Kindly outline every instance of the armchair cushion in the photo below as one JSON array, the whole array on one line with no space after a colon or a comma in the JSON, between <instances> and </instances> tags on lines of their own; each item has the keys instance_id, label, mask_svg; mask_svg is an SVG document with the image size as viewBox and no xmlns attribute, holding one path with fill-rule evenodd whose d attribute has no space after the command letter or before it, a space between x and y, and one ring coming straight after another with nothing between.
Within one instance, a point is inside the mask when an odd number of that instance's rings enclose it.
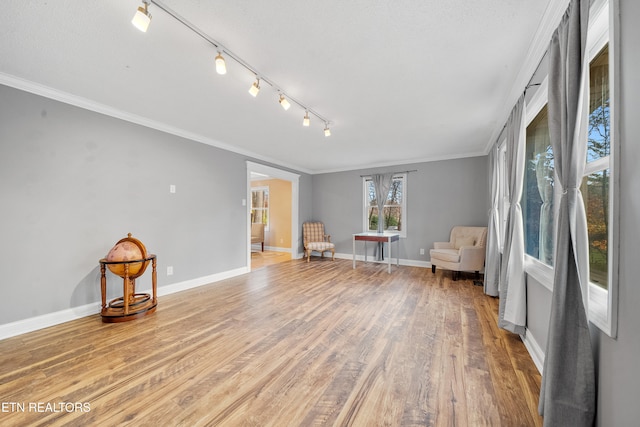
<instances>
[{"instance_id":1,"label":"armchair cushion","mask_svg":"<svg viewBox=\"0 0 640 427\"><path fill-rule=\"evenodd\" d=\"M457 249L441 249L437 251L431 250L431 254L433 258L435 254L435 257L440 260L453 263L458 263L460 260L460 251Z\"/></svg>"},{"instance_id":2,"label":"armchair cushion","mask_svg":"<svg viewBox=\"0 0 640 427\"><path fill-rule=\"evenodd\" d=\"M459 249L464 246L474 246L475 244L476 239L474 237L468 236L460 236L462 237L457 237L455 241L454 246L455 249Z\"/></svg>"}]
</instances>

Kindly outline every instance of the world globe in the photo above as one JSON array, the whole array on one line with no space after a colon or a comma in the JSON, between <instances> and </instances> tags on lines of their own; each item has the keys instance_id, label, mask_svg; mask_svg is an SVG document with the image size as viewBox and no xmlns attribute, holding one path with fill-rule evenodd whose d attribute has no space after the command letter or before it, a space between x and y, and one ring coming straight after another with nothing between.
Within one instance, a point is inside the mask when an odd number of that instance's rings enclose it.
<instances>
[{"instance_id":1,"label":"world globe","mask_svg":"<svg viewBox=\"0 0 640 427\"><path fill-rule=\"evenodd\" d=\"M119 240L113 248L109 252L106 257L108 269L113 273L123 278L125 277L125 264L109 264L109 262L123 262L137 260L144 260L147 256L146 248L142 242L137 239L132 237L131 233L128 233L127 237ZM145 261L137 262L128 264L128 275L130 279L134 279L142 275L145 271L149 263L149 259Z\"/></svg>"}]
</instances>

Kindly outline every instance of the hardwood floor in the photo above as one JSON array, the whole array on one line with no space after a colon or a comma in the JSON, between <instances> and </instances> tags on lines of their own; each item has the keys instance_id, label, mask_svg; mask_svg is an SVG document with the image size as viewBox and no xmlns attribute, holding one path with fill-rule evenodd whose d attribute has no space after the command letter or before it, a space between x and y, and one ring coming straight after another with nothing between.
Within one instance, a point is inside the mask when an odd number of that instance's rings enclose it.
<instances>
[{"instance_id":1,"label":"hardwood floor","mask_svg":"<svg viewBox=\"0 0 640 427\"><path fill-rule=\"evenodd\" d=\"M486 296L469 280L450 281L451 274L404 266L388 274L386 264L360 264L353 270L350 261L315 258L309 263L298 260L275 264L242 276L160 298L156 314L121 324L103 324L98 314L47 329L0 341L0 424L4 426L102 425L199 426L312 426L316 425L391 426L541 426L536 409L541 378L518 336L496 328L497 300Z\"/></svg>"},{"instance_id":2,"label":"hardwood floor","mask_svg":"<svg viewBox=\"0 0 640 427\"><path fill-rule=\"evenodd\" d=\"M254 270L275 264L282 262L291 261L291 254L286 252L268 251L252 251L251 256L251 269Z\"/></svg>"}]
</instances>

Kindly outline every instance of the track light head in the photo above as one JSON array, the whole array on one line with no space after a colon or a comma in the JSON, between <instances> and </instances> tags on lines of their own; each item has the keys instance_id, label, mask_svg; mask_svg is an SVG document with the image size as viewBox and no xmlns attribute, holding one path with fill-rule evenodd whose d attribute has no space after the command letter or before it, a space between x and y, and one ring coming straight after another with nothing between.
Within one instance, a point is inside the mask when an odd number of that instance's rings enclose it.
<instances>
[{"instance_id":1,"label":"track light head","mask_svg":"<svg viewBox=\"0 0 640 427\"><path fill-rule=\"evenodd\" d=\"M226 65L224 57L222 56L220 52L218 52L218 54L215 58L216 72L221 75L227 74L226 73Z\"/></svg>"},{"instance_id":2,"label":"track light head","mask_svg":"<svg viewBox=\"0 0 640 427\"><path fill-rule=\"evenodd\" d=\"M331 133L330 128L329 128L327 123L325 123L324 133L325 137L327 137L331 136Z\"/></svg>"},{"instance_id":3,"label":"track light head","mask_svg":"<svg viewBox=\"0 0 640 427\"><path fill-rule=\"evenodd\" d=\"M148 1L144 0L143 3L144 6L139 6L131 22L137 28L142 32L146 32L151 21L152 16L148 11Z\"/></svg>"},{"instance_id":4,"label":"track light head","mask_svg":"<svg viewBox=\"0 0 640 427\"><path fill-rule=\"evenodd\" d=\"M310 123L310 120L309 115L307 110L303 119L303 126L308 127L309 127Z\"/></svg>"},{"instance_id":5,"label":"track light head","mask_svg":"<svg viewBox=\"0 0 640 427\"><path fill-rule=\"evenodd\" d=\"M256 80L249 89L248 92L254 97L256 97L260 91L259 78L256 78Z\"/></svg>"},{"instance_id":6,"label":"track light head","mask_svg":"<svg viewBox=\"0 0 640 427\"><path fill-rule=\"evenodd\" d=\"M288 110L289 109L291 105L287 99L281 93L280 97L279 102L281 106L282 106L284 110Z\"/></svg>"}]
</instances>

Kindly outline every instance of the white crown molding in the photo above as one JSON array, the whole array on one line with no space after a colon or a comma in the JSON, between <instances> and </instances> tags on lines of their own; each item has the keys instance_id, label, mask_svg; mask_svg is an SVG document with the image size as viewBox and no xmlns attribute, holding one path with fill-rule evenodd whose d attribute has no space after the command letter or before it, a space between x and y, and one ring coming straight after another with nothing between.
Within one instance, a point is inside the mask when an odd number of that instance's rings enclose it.
<instances>
[{"instance_id":1,"label":"white crown molding","mask_svg":"<svg viewBox=\"0 0 640 427\"><path fill-rule=\"evenodd\" d=\"M45 328L99 313L101 304L100 302L92 303L38 316L0 325L0 340ZM216 282L248 273L249 269L246 266L236 269L159 287L157 291L157 296L163 296L201 286L211 284ZM142 292L150 292L150 288L139 290Z\"/></svg>"},{"instance_id":2,"label":"white crown molding","mask_svg":"<svg viewBox=\"0 0 640 427\"><path fill-rule=\"evenodd\" d=\"M314 170L311 174L319 174L343 172L363 170L375 168L398 166L431 162L440 161L452 160L475 157L485 156L488 154L482 151L475 152L470 152L459 155L447 156L442 156L422 158L385 162L373 164L361 165L356 165L340 168L320 170Z\"/></svg>"},{"instance_id":3,"label":"white crown molding","mask_svg":"<svg viewBox=\"0 0 640 427\"><path fill-rule=\"evenodd\" d=\"M547 50L553 33L560 23L563 16L566 11L569 4L569 0L550 0L544 13L538 28L530 45L524 62L512 85L511 90L503 105L504 107L502 112L498 118L497 125L485 147L484 154L487 155L502 131L504 123L506 122L513 107L518 99L524 91L526 86L537 69Z\"/></svg>"},{"instance_id":4,"label":"white crown molding","mask_svg":"<svg viewBox=\"0 0 640 427\"><path fill-rule=\"evenodd\" d=\"M11 87L74 106L136 124L204 144L273 164L305 173L312 174L311 170L295 165L287 164L275 159L233 146L214 139L210 138L134 114L78 96L12 75L0 72L0 84Z\"/></svg>"}]
</instances>

